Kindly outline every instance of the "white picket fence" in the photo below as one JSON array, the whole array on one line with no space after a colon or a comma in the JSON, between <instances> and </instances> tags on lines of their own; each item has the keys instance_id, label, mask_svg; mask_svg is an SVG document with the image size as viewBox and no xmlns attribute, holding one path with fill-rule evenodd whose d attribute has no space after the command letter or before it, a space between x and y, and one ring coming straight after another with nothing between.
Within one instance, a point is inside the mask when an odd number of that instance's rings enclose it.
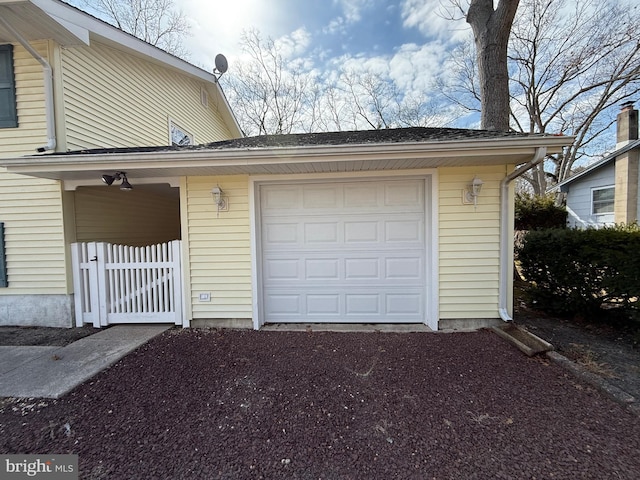
<instances>
[{"instance_id":1,"label":"white picket fence","mask_svg":"<svg viewBox=\"0 0 640 480\"><path fill-rule=\"evenodd\" d=\"M98 242L75 243L71 245L73 271L76 325L80 326L89 323L96 327L117 323L174 323L180 326L183 322L181 267L181 242L177 240L172 242L142 247L136 247Z\"/></svg>"}]
</instances>

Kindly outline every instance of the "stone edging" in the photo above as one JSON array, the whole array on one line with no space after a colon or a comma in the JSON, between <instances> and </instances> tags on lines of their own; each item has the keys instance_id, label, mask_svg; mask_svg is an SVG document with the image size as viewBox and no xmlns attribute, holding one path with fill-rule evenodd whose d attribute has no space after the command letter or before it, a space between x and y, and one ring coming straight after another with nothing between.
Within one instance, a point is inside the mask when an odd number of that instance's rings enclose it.
<instances>
[{"instance_id":1,"label":"stone edging","mask_svg":"<svg viewBox=\"0 0 640 480\"><path fill-rule=\"evenodd\" d=\"M607 395L615 401L626 407L631 412L640 417L640 405L636 400L636 398L618 387L611 384L601 377L589 371L583 367L555 351L550 351L545 354L552 362L568 370L580 379L590 384Z\"/></svg>"}]
</instances>

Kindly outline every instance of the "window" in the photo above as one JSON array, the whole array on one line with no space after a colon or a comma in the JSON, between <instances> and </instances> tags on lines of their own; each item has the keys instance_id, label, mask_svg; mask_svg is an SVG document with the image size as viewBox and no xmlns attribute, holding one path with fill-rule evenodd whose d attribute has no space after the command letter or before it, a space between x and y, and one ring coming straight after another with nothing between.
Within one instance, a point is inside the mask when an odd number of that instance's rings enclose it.
<instances>
[{"instance_id":1,"label":"window","mask_svg":"<svg viewBox=\"0 0 640 480\"><path fill-rule=\"evenodd\" d=\"M181 127L176 124L170 120L169 124L170 142L171 146L178 146L193 145L193 135L187 132Z\"/></svg>"},{"instance_id":2,"label":"window","mask_svg":"<svg viewBox=\"0 0 640 480\"><path fill-rule=\"evenodd\" d=\"M16 103L15 82L13 64L13 45L0 45L0 128L14 128L18 126L18 121Z\"/></svg>"},{"instance_id":3,"label":"window","mask_svg":"<svg viewBox=\"0 0 640 480\"><path fill-rule=\"evenodd\" d=\"M596 188L592 189L592 211L593 215L612 213L614 212L614 197L615 191L613 185L608 187Z\"/></svg>"}]
</instances>

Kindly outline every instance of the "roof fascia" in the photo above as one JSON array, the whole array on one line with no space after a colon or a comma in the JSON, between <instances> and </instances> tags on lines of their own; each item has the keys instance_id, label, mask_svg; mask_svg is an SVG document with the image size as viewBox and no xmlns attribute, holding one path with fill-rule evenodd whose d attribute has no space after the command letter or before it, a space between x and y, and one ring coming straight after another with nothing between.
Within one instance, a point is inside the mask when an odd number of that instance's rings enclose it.
<instances>
[{"instance_id":1,"label":"roof fascia","mask_svg":"<svg viewBox=\"0 0 640 480\"><path fill-rule=\"evenodd\" d=\"M62 20L65 24L71 24L84 29L112 43L116 44L170 66L209 82L215 83L215 76L199 68L144 41L82 11L57 0L29 0L50 16L53 20L58 21Z\"/></svg>"},{"instance_id":2,"label":"roof fascia","mask_svg":"<svg viewBox=\"0 0 640 480\"><path fill-rule=\"evenodd\" d=\"M588 167L583 171L557 184L555 187L560 188L590 174L596 170L606 165L621 155L640 146L640 140L636 140L615 151L606 157L596 162Z\"/></svg>"},{"instance_id":3,"label":"roof fascia","mask_svg":"<svg viewBox=\"0 0 640 480\"><path fill-rule=\"evenodd\" d=\"M561 151L562 147L571 142L574 137L537 137L529 138L451 141L374 144L332 145L319 145L277 148L198 149L145 152L32 156L0 160L0 164L17 173L26 173L39 171L44 167L52 169L88 170L94 168L96 164L104 163L113 165L119 163L143 167L151 165L173 167L178 161L180 166L210 164L214 161L216 166L249 165L270 165L302 162L391 159L396 158L448 158L455 157L469 160L469 165L473 164L473 158L483 156L494 156L507 157L519 155L534 154L537 148L543 146L547 147L549 153Z\"/></svg>"}]
</instances>

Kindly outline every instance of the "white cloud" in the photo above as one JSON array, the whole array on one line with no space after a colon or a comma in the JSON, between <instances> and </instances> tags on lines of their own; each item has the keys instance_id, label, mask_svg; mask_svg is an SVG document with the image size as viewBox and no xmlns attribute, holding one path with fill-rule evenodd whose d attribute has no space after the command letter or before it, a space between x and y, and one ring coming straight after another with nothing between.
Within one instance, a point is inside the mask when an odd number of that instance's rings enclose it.
<instances>
[{"instance_id":1,"label":"white cloud","mask_svg":"<svg viewBox=\"0 0 640 480\"><path fill-rule=\"evenodd\" d=\"M401 89L415 94L420 93L428 93L433 86L435 80L448 54L444 46L439 42L432 42L424 45L407 44L402 46L390 60L390 65L391 77Z\"/></svg>"},{"instance_id":2,"label":"white cloud","mask_svg":"<svg viewBox=\"0 0 640 480\"><path fill-rule=\"evenodd\" d=\"M264 0L234 0L230 2L212 2L208 0L179 0L178 4L187 17L192 26L192 37L185 39L185 45L192 53L191 60L196 64L210 68L217 53L225 53L232 69L234 60L242 54L239 43L243 30L257 28L266 36L278 33L270 30L277 23L273 9Z\"/></svg>"},{"instance_id":3,"label":"white cloud","mask_svg":"<svg viewBox=\"0 0 640 480\"><path fill-rule=\"evenodd\" d=\"M429 38L434 37L448 43L454 43L465 39L469 35L470 29L464 20L462 12L447 0L403 0L401 7L401 14L404 26L410 28L416 28Z\"/></svg>"},{"instance_id":4,"label":"white cloud","mask_svg":"<svg viewBox=\"0 0 640 480\"><path fill-rule=\"evenodd\" d=\"M358 22L361 18L361 11L365 8L369 7L373 5L373 0L334 0L334 3L340 5L344 13L344 18L347 23L353 23Z\"/></svg>"},{"instance_id":5,"label":"white cloud","mask_svg":"<svg viewBox=\"0 0 640 480\"><path fill-rule=\"evenodd\" d=\"M282 55L286 58L299 57L305 53L311 42L311 34L304 28L298 28L298 29L287 35L281 37L275 40L276 45L281 49Z\"/></svg>"}]
</instances>

